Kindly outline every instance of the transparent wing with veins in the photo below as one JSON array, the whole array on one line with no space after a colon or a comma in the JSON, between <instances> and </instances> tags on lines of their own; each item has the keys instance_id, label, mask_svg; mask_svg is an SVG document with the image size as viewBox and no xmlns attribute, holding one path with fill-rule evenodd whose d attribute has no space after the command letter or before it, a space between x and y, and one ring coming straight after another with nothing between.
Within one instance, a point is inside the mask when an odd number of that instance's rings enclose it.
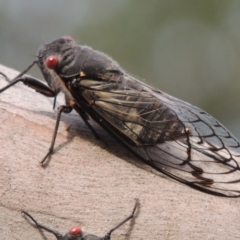
<instances>
[{"instance_id":1,"label":"transparent wing with veins","mask_svg":"<svg viewBox=\"0 0 240 240\"><path fill-rule=\"evenodd\" d=\"M100 124L111 133L125 144L131 150L149 164L158 170L183 183L207 192L218 195L234 197L240 196L240 143L223 125L207 113L200 109L140 82L125 74L117 81L108 81L84 79L80 81L79 88L82 92L82 96L86 100L88 107L96 111L101 119Z\"/></svg>"}]
</instances>

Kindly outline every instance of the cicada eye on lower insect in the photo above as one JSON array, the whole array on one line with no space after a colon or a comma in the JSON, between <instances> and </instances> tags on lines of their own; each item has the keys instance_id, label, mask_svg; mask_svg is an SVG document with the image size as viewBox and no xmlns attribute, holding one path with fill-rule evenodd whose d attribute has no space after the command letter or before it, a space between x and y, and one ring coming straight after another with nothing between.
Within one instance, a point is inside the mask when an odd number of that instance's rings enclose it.
<instances>
[{"instance_id":1,"label":"cicada eye on lower insect","mask_svg":"<svg viewBox=\"0 0 240 240\"><path fill-rule=\"evenodd\" d=\"M111 238L111 234L117 229L121 226L128 221L133 218L136 211L139 206L139 200L137 199L136 198L134 207L131 213L128 217L125 218L109 231L107 233L104 237L99 237L95 235L87 233L82 231L81 227L77 226L73 227L64 235L63 235L56 231L46 226L39 223L34 219L32 215L25 211L22 211L22 212L26 219L27 219L31 222L33 226L39 229L41 229L53 234L58 240L110 240Z\"/></svg>"},{"instance_id":2,"label":"cicada eye on lower insect","mask_svg":"<svg viewBox=\"0 0 240 240\"><path fill-rule=\"evenodd\" d=\"M32 64L5 87L0 89L0 93L4 91L18 82L22 82L29 87L48 97L56 97L60 91L64 93L66 101L65 105L60 107L53 136L49 150L40 163L44 164L53 151L58 127L62 113L69 113L73 109L77 112L85 123L91 130L95 137L100 138L91 125L89 116L112 136L129 150L152 167L172 178L191 187L217 196L240 197L240 142L217 120L201 109L167 94L144 83L126 73L116 62L106 55L89 47L78 45L70 36L65 36L43 46L38 49L38 58ZM42 83L33 78L24 75L36 62L47 84Z\"/></svg>"}]
</instances>

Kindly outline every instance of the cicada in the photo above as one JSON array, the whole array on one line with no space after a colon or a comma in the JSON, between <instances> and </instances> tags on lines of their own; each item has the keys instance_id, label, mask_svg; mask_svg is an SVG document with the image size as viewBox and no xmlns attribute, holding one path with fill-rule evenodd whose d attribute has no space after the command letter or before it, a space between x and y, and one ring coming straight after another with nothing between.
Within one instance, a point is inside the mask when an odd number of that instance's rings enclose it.
<instances>
[{"instance_id":1,"label":"cicada","mask_svg":"<svg viewBox=\"0 0 240 240\"><path fill-rule=\"evenodd\" d=\"M95 235L87 233L82 231L81 227L77 226L73 227L64 235L48 227L37 222L28 212L24 211L22 211L22 212L27 219L30 220L34 227L44 230L51 233L55 236L57 240L110 240L111 238L111 234L125 223L134 217L136 210L139 206L139 201L137 198L133 209L131 214L127 217L124 219L109 231L108 232L104 237L99 237Z\"/></svg>"},{"instance_id":2,"label":"cicada","mask_svg":"<svg viewBox=\"0 0 240 240\"><path fill-rule=\"evenodd\" d=\"M73 109L77 112L94 134L98 136L89 121L89 116L112 136L138 157L157 170L176 180L196 189L219 196L240 197L240 142L220 122L204 111L199 108L165 93L142 82L126 73L115 61L105 54L86 46L78 45L70 36L65 36L43 46L38 50L37 59L24 71L20 74L5 87L0 90L2 92L19 81L48 97L56 97L61 90L65 95L66 104L60 107L55 129L50 149L42 161L42 164L53 152L57 130L62 112L68 113ZM24 75L36 62L48 86L33 78Z\"/></svg>"}]
</instances>

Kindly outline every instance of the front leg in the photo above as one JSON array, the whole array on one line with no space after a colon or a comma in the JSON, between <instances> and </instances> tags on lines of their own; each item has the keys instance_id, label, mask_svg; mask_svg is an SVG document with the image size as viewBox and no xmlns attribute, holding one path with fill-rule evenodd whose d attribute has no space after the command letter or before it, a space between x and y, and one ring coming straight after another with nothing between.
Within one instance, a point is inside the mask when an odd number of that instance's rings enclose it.
<instances>
[{"instance_id":1,"label":"front leg","mask_svg":"<svg viewBox=\"0 0 240 240\"><path fill-rule=\"evenodd\" d=\"M0 88L0 93L5 91L6 90L19 82L21 82L29 87L33 89L37 92L47 97L54 97L56 96L58 92L56 92L51 89L47 86L38 80L34 78L26 76L24 76L13 80L6 86L1 89ZM4 76L6 76L2 74L2 73L0 74ZM8 81L8 78L7 79Z\"/></svg>"},{"instance_id":2,"label":"front leg","mask_svg":"<svg viewBox=\"0 0 240 240\"><path fill-rule=\"evenodd\" d=\"M59 107L58 110L59 111L58 114L56 121L56 122L52 138L51 144L49 149L47 153L44 158L40 162L43 167L44 165L44 164L48 157L49 157L53 154L55 142L56 140L57 133L59 126L60 121L62 112L66 113L70 113L72 111L72 107L70 107L62 105L62 106Z\"/></svg>"}]
</instances>

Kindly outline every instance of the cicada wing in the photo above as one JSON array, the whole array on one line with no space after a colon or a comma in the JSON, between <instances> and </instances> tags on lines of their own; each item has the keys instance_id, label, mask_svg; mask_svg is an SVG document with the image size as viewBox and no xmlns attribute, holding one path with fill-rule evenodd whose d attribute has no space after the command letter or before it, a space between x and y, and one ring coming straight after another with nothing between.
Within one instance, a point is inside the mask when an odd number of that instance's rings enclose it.
<instances>
[{"instance_id":1,"label":"cicada wing","mask_svg":"<svg viewBox=\"0 0 240 240\"><path fill-rule=\"evenodd\" d=\"M159 171L178 181L197 189L202 191L221 196L238 197L240 196L239 178L239 173L235 171L229 170L207 157L198 152L192 151L192 156L198 158L198 160L185 161L187 154L185 154L187 146L183 145L181 154L180 149L177 142L176 144L168 142L154 146L142 147L138 147L138 148L130 146L130 147L134 153L147 162L153 167ZM202 173L200 173L199 169L202 169ZM196 167L198 169L196 172ZM181 165L180 163L184 163ZM230 175L230 177L226 175Z\"/></svg>"},{"instance_id":2,"label":"cicada wing","mask_svg":"<svg viewBox=\"0 0 240 240\"><path fill-rule=\"evenodd\" d=\"M154 95L162 100L170 108L175 112L179 119L189 131L189 135L184 139L167 141L163 144L158 144L154 147L150 147L144 150L152 161L154 166L164 168L164 165L167 165L164 170L170 172L187 181L196 185L230 196L240 196L240 143L222 124L210 115L201 109L187 103L164 93L154 93ZM162 152L161 157L163 159L159 164L159 157L157 157L157 152Z\"/></svg>"},{"instance_id":3,"label":"cicada wing","mask_svg":"<svg viewBox=\"0 0 240 240\"><path fill-rule=\"evenodd\" d=\"M152 88L127 75L123 75L119 81L84 80L80 82L79 89L72 93L78 102L82 102L82 106L85 111L106 130L117 139L123 143L129 149L150 165L175 179L193 187L218 195L229 196L240 196L240 170L239 166L240 158L240 145L238 140L215 119L200 109L162 92ZM81 97L79 97L79 90L81 90Z\"/></svg>"}]
</instances>

